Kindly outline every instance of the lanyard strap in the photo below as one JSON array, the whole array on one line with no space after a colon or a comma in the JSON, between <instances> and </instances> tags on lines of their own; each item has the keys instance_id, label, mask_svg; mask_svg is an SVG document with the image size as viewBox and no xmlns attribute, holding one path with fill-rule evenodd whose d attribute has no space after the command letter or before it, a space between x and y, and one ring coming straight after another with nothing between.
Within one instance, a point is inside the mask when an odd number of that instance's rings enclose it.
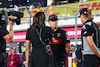
<instances>
[{"instance_id":1,"label":"lanyard strap","mask_svg":"<svg viewBox=\"0 0 100 67\"><path fill-rule=\"evenodd\" d=\"M53 53L51 49L50 45L46 45L42 40L41 36L42 30L42 28L40 28L40 34L36 28L36 31L42 44L46 46L46 52L50 55L54 54Z\"/></svg>"},{"instance_id":2,"label":"lanyard strap","mask_svg":"<svg viewBox=\"0 0 100 67\"><path fill-rule=\"evenodd\" d=\"M42 30L42 28L40 28L40 34L36 28L36 31L42 44L46 46L46 45L42 40L41 36Z\"/></svg>"}]
</instances>

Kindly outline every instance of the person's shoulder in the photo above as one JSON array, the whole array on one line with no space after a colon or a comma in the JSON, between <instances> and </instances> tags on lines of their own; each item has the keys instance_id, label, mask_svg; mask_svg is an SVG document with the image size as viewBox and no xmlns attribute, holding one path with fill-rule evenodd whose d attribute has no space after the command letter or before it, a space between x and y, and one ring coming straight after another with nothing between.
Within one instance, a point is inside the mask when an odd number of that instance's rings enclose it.
<instances>
[{"instance_id":1,"label":"person's shoulder","mask_svg":"<svg viewBox=\"0 0 100 67\"><path fill-rule=\"evenodd\" d=\"M18 56L20 55L16 54L14 55Z\"/></svg>"},{"instance_id":2,"label":"person's shoulder","mask_svg":"<svg viewBox=\"0 0 100 67\"><path fill-rule=\"evenodd\" d=\"M51 30L51 27L45 26L46 27L42 27L47 30Z\"/></svg>"},{"instance_id":3,"label":"person's shoulder","mask_svg":"<svg viewBox=\"0 0 100 67\"><path fill-rule=\"evenodd\" d=\"M95 22L89 21L85 23L84 26L93 26L91 25Z\"/></svg>"},{"instance_id":4,"label":"person's shoulder","mask_svg":"<svg viewBox=\"0 0 100 67\"><path fill-rule=\"evenodd\" d=\"M28 32L32 31L34 29L28 28L27 31Z\"/></svg>"},{"instance_id":5,"label":"person's shoulder","mask_svg":"<svg viewBox=\"0 0 100 67\"><path fill-rule=\"evenodd\" d=\"M60 28L58 28L58 32L59 31L63 33L67 32L66 31Z\"/></svg>"},{"instance_id":6,"label":"person's shoulder","mask_svg":"<svg viewBox=\"0 0 100 67\"><path fill-rule=\"evenodd\" d=\"M50 29L52 28L48 26L44 26L44 28Z\"/></svg>"},{"instance_id":7,"label":"person's shoulder","mask_svg":"<svg viewBox=\"0 0 100 67\"><path fill-rule=\"evenodd\" d=\"M11 54L10 54L9 57L13 55Z\"/></svg>"}]
</instances>

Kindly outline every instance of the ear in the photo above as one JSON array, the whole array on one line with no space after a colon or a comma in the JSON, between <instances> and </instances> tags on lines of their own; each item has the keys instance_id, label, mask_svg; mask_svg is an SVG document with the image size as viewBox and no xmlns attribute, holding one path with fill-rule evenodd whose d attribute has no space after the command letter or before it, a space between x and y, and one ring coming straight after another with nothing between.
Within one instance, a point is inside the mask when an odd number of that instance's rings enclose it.
<instances>
[{"instance_id":1,"label":"ear","mask_svg":"<svg viewBox=\"0 0 100 67\"><path fill-rule=\"evenodd\" d=\"M50 21L48 21L49 26L50 25Z\"/></svg>"},{"instance_id":2,"label":"ear","mask_svg":"<svg viewBox=\"0 0 100 67\"><path fill-rule=\"evenodd\" d=\"M82 16L83 17L84 17L83 13Z\"/></svg>"}]
</instances>

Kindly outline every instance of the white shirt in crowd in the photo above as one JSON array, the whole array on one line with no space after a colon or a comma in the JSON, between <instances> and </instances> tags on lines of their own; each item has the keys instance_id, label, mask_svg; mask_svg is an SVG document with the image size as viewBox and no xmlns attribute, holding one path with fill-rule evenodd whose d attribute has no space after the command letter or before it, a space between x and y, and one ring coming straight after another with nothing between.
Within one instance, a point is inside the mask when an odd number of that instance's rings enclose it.
<instances>
[{"instance_id":1,"label":"white shirt in crowd","mask_svg":"<svg viewBox=\"0 0 100 67\"><path fill-rule=\"evenodd\" d=\"M85 2L90 0L81 0L78 2Z\"/></svg>"},{"instance_id":2,"label":"white shirt in crowd","mask_svg":"<svg viewBox=\"0 0 100 67\"><path fill-rule=\"evenodd\" d=\"M34 9L36 7L33 5L34 4L30 5L29 9Z\"/></svg>"},{"instance_id":3,"label":"white shirt in crowd","mask_svg":"<svg viewBox=\"0 0 100 67\"><path fill-rule=\"evenodd\" d=\"M16 11L20 10L19 9L17 5L14 5L14 10Z\"/></svg>"}]
</instances>

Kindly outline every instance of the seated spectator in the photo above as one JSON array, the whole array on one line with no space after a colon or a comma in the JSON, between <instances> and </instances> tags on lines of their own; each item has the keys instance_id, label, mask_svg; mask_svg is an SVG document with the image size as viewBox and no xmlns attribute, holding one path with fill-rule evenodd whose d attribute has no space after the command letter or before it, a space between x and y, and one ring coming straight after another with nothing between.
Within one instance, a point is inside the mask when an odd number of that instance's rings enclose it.
<instances>
[{"instance_id":1,"label":"seated spectator","mask_svg":"<svg viewBox=\"0 0 100 67\"><path fill-rule=\"evenodd\" d=\"M31 4L29 8L30 9L34 9L35 8L34 4Z\"/></svg>"},{"instance_id":2,"label":"seated spectator","mask_svg":"<svg viewBox=\"0 0 100 67\"><path fill-rule=\"evenodd\" d=\"M39 2L38 4L40 9L42 6L42 4Z\"/></svg>"},{"instance_id":3,"label":"seated spectator","mask_svg":"<svg viewBox=\"0 0 100 67\"><path fill-rule=\"evenodd\" d=\"M74 0L67 0L67 3L74 3Z\"/></svg>"},{"instance_id":4,"label":"seated spectator","mask_svg":"<svg viewBox=\"0 0 100 67\"><path fill-rule=\"evenodd\" d=\"M94 1L92 0L79 0L79 2L83 2L90 1Z\"/></svg>"},{"instance_id":5,"label":"seated spectator","mask_svg":"<svg viewBox=\"0 0 100 67\"><path fill-rule=\"evenodd\" d=\"M16 52L16 48L14 47L12 47L12 54L9 55L8 60L8 66L11 67L18 67L19 57L18 53L17 55Z\"/></svg>"},{"instance_id":6,"label":"seated spectator","mask_svg":"<svg viewBox=\"0 0 100 67\"><path fill-rule=\"evenodd\" d=\"M59 5L59 3L56 4Z\"/></svg>"},{"instance_id":7,"label":"seated spectator","mask_svg":"<svg viewBox=\"0 0 100 67\"><path fill-rule=\"evenodd\" d=\"M55 5L55 0L53 0L51 4L51 5Z\"/></svg>"},{"instance_id":8,"label":"seated spectator","mask_svg":"<svg viewBox=\"0 0 100 67\"><path fill-rule=\"evenodd\" d=\"M39 5L37 5L37 8L40 9Z\"/></svg>"}]
</instances>

